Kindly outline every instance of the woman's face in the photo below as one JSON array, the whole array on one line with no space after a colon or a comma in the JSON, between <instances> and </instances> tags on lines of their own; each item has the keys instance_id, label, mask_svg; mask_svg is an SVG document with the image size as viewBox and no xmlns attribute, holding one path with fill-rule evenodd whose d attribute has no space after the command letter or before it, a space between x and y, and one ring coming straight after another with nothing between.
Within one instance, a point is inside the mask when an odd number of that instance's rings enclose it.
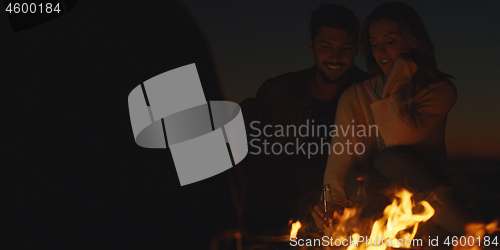
<instances>
[{"instance_id":1,"label":"woman's face","mask_svg":"<svg viewBox=\"0 0 500 250\"><path fill-rule=\"evenodd\" d=\"M410 41L403 37L396 22L388 20L378 20L371 23L369 29L369 36L373 55L377 63L385 75L386 75L392 66L398 54L403 53L409 53L414 47Z\"/></svg>"}]
</instances>

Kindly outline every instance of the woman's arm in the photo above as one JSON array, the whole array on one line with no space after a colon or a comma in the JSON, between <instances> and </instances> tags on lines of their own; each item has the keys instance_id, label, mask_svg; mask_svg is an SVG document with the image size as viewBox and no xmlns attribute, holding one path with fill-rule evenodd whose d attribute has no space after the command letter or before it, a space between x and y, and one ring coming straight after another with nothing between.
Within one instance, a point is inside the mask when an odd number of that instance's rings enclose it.
<instances>
[{"instance_id":1,"label":"woman's arm","mask_svg":"<svg viewBox=\"0 0 500 250\"><path fill-rule=\"evenodd\" d=\"M411 109L404 90L406 84L411 84L411 77L415 71L412 67L412 62L401 59L397 59L392 69L398 69L391 72L384 88L384 94L391 93L384 98L371 104L371 109L373 113L375 121L384 140L386 146L403 145L414 145L426 139L429 135L439 124L444 122L448 113L455 103L456 99L456 88L451 82L445 81L433 83L414 94Z\"/></svg>"},{"instance_id":2,"label":"woman's arm","mask_svg":"<svg viewBox=\"0 0 500 250\"><path fill-rule=\"evenodd\" d=\"M324 184L329 184L332 191L333 200L344 207L351 206L352 204L347 198L345 192L345 185L348 175L355 167L356 159L354 158L358 155L354 154L348 154L346 146L347 142L354 143L350 145L352 153L353 144L357 141L352 136L350 131L344 135L342 129L346 130L348 126L353 126L352 120L355 119L354 113L356 112L352 104L359 103L356 99L354 88L351 87L344 91L344 92L339 100L335 120L335 125L338 130L338 136L333 136L330 147L331 147L324 176ZM343 153L341 151L343 146Z\"/></svg>"}]
</instances>

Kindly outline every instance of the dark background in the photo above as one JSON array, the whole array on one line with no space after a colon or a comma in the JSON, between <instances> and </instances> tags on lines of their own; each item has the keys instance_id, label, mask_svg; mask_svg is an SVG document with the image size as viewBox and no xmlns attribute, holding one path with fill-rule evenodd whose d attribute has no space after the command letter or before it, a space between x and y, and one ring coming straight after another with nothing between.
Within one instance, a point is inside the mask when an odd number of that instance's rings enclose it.
<instances>
[{"instance_id":1,"label":"dark background","mask_svg":"<svg viewBox=\"0 0 500 250\"><path fill-rule=\"evenodd\" d=\"M208 45L189 13L175 1L121 1L113 3L100 1L81 1L73 9L46 23L13 33L6 12L0 11L0 33L2 98L2 169L4 173L2 204L6 209L3 219L2 249L209 249L213 235L234 225L235 213L230 200L227 175L223 174L181 188L169 150L139 148L134 141L128 110L128 95L134 88L150 78L164 72L187 64L196 63L207 100L222 100L218 79ZM25 14L27 19L38 17Z\"/></svg>"},{"instance_id":2,"label":"dark background","mask_svg":"<svg viewBox=\"0 0 500 250\"><path fill-rule=\"evenodd\" d=\"M66 13L44 24L13 33L7 14L0 11L0 30L2 102L2 167L3 187L2 204L8 209L3 217L6 234L1 237L6 249L36 249L49 247L55 249L209 249L211 239L218 233L236 226L236 212L232 205L228 174L224 173L200 182L180 187L169 150L142 149L135 144L129 118L127 98L131 90L147 79L174 68L196 62L207 100L231 100L237 102L252 96L263 81L277 75L311 66L313 61L307 50L307 26L310 13L320 2L302 1L238 1L181 1L186 8L173 1L81 1ZM492 217L499 207L498 168L500 118L495 103L500 86L493 80L499 64L498 1L444 1L408 1L421 15L434 41L439 65L442 70L455 76L459 95L458 102L450 114L447 144L457 167L468 173L480 192L486 217ZM347 2L343 3L362 19L380 2ZM357 59L358 66L364 67L362 61Z\"/></svg>"}]
</instances>

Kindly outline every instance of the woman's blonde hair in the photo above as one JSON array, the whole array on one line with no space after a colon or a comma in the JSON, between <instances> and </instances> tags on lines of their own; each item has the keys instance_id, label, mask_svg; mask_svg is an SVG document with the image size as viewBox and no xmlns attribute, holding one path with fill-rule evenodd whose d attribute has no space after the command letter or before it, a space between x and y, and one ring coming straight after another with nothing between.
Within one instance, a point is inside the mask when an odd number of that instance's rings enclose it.
<instances>
[{"instance_id":1,"label":"woman's blonde hair","mask_svg":"<svg viewBox=\"0 0 500 250\"><path fill-rule=\"evenodd\" d=\"M360 34L360 43L367 66L368 72L372 77L383 73L376 61L372 53L369 32L370 24L378 20L387 20L396 22L402 35L412 43L415 47L407 56L416 63L418 70L413 79L416 83L424 86L437 81L447 80L453 77L438 70L432 43L422 20L416 11L408 5L400 2L389 2L381 5L374 9L366 19L361 27Z\"/></svg>"}]
</instances>

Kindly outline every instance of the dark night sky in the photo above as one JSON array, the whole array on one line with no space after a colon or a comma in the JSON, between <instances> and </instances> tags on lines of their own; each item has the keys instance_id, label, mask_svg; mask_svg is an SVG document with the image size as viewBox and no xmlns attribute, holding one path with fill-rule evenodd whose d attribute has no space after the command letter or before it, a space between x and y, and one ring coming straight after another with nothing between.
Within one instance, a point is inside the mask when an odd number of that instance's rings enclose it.
<instances>
[{"instance_id":1,"label":"dark night sky","mask_svg":"<svg viewBox=\"0 0 500 250\"><path fill-rule=\"evenodd\" d=\"M475 159L500 158L500 114L497 103L497 97L500 93L500 85L494 74L500 67L500 15L500 1L492 0L485 1L445 0L441 1L402 1L413 7L420 15L424 22L434 44L439 69L455 77L454 82L458 90L458 100L449 115L447 130L447 146L450 157L463 157ZM226 98L237 103L245 98L254 96L258 88L265 80L288 72L300 70L313 65L313 58L307 49L309 15L322 1L203 1L183 0L182 2L191 12L209 41L224 87ZM375 7L386 1L329 1L344 5L353 11L362 22ZM367 68L359 55L354 62L362 68Z\"/></svg>"}]
</instances>

